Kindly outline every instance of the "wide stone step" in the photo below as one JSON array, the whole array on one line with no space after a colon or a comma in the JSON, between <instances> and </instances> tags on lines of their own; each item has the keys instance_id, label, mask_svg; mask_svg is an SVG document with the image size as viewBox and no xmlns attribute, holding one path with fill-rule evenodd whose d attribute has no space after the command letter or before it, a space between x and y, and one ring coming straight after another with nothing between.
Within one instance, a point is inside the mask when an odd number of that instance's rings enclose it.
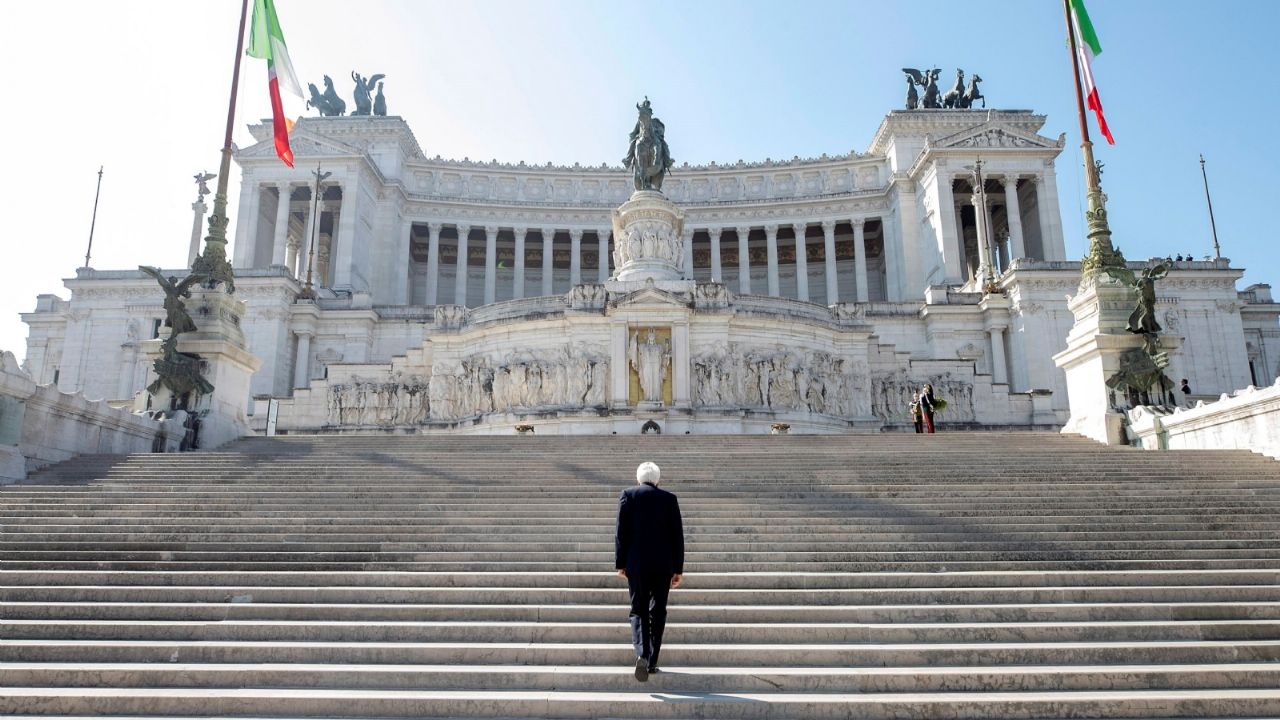
<instances>
[{"instance_id":1,"label":"wide stone step","mask_svg":"<svg viewBox=\"0 0 1280 720\"><path fill-rule=\"evenodd\" d=\"M1000 604L976 605L842 605L820 606L784 605L677 605L669 607L669 623L781 622L930 623L1133 621L1280 620L1280 602L1183 602ZM627 611L615 605L386 604L371 602L361 604L232 602L184 603L137 602L12 602L0 606L0 618L34 620L182 620L186 621L235 620L430 621L618 622Z\"/></svg>"},{"instance_id":2,"label":"wide stone step","mask_svg":"<svg viewBox=\"0 0 1280 720\"><path fill-rule=\"evenodd\" d=\"M0 638L13 639L302 642L608 643L629 641L629 628L621 622L483 621L433 621L429 622L233 620L216 621L0 620ZM898 643L986 642L1065 643L1092 641L1280 640L1280 620L1164 621L941 623L803 623L792 622L712 623L668 623L666 637L673 643L719 644Z\"/></svg>"},{"instance_id":3,"label":"wide stone step","mask_svg":"<svg viewBox=\"0 0 1280 720\"><path fill-rule=\"evenodd\" d=\"M814 590L887 590L966 591L996 588L1104 590L1111 587L1238 586L1274 586L1280 593L1280 568L1263 570L1157 571L1087 571L904 573L808 573L804 572L758 573L726 572L687 576L675 595L706 589L730 592L757 589L763 591ZM204 572L52 571L0 571L0 587L22 585L161 585L165 586L292 587L311 588L341 586L365 588L500 588L603 589L625 591L627 583L612 572L490 572L486 573L358 572L317 573L313 572L208 573Z\"/></svg>"},{"instance_id":4,"label":"wide stone step","mask_svg":"<svg viewBox=\"0 0 1280 720\"><path fill-rule=\"evenodd\" d=\"M0 602L232 602L295 603L299 602L360 603L458 604L463 603L537 605L564 604L616 605L624 608L629 601L625 587L613 590L585 588L448 588L188 586L62 586L0 586ZM833 589L805 590L735 589L675 590L672 602L693 605L902 605L937 604L960 605L1007 603L1198 602L1271 602L1280 600L1280 587L1273 585L1223 585L1219 586L1019 587L940 589Z\"/></svg>"},{"instance_id":5,"label":"wide stone step","mask_svg":"<svg viewBox=\"0 0 1280 720\"><path fill-rule=\"evenodd\" d=\"M843 693L1086 691L1102 687L1117 690L1256 688L1273 689L1280 687L1280 665L1269 663L1239 663L1176 665L1111 665L984 667L793 668L664 666L644 687L637 684L630 667L480 665L193 664L91 663L0 663L0 685L54 688L272 688L502 690L553 689L559 691L658 692L702 693L709 687L722 692L804 692Z\"/></svg>"},{"instance_id":6,"label":"wide stone step","mask_svg":"<svg viewBox=\"0 0 1280 720\"><path fill-rule=\"evenodd\" d=\"M784 716L820 719L857 717L876 719L932 717L962 718L1133 717L1136 711L1144 717L1258 717L1280 713L1280 690L1258 689L994 693L900 693L866 694L762 692L673 695L653 691L612 692L391 690L263 689L229 689L213 692L181 689L85 688L69 693L55 689L14 687L0 701L0 713L24 712L35 706L49 712L123 715L154 714L180 717L198 709L201 714L248 715L287 717L406 717L429 718L476 717L569 718L597 718L601 707L607 707L611 717L644 718L729 718L751 720Z\"/></svg>"},{"instance_id":7,"label":"wide stone step","mask_svg":"<svg viewBox=\"0 0 1280 720\"><path fill-rule=\"evenodd\" d=\"M664 641L661 662L671 665L718 666L725 665L810 667L1004 665L1164 664L1280 661L1280 640L1194 640L1128 641L920 643L693 644ZM467 642L377 642L226 641L0 639L0 662L127 662L302 663L593 665L629 667L635 659L629 640L611 643Z\"/></svg>"}]
</instances>

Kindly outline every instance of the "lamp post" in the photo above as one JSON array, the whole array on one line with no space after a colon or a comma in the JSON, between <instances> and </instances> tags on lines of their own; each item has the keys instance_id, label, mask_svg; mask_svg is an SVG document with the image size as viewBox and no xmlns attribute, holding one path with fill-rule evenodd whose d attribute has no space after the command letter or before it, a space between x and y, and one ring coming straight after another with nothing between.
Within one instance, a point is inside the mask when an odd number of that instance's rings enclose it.
<instances>
[{"instance_id":1,"label":"lamp post","mask_svg":"<svg viewBox=\"0 0 1280 720\"><path fill-rule=\"evenodd\" d=\"M322 190L322 181L333 174L329 172L321 172L321 167L318 162L317 169L311 174L316 178L315 189L313 193L313 211L310 225L311 229L308 239L307 270L305 286L298 297L313 300L316 296L312 282L314 261L316 249L316 237L318 233L318 204Z\"/></svg>"}]
</instances>

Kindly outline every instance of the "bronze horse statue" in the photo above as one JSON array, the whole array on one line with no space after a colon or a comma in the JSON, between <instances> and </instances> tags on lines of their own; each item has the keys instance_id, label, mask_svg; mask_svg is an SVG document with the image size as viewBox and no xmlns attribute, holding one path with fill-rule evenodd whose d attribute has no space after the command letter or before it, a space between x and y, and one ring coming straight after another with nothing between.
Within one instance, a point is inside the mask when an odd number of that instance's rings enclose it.
<instances>
[{"instance_id":1,"label":"bronze horse statue","mask_svg":"<svg viewBox=\"0 0 1280 720\"><path fill-rule=\"evenodd\" d=\"M647 96L642 104L636 104L639 115L634 129L630 134L630 144L627 155L622 160L624 167L632 170L635 190L655 190L660 191L665 174L673 164L665 138L665 127L662 121L653 116L649 100Z\"/></svg>"},{"instance_id":2,"label":"bronze horse statue","mask_svg":"<svg viewBox=\"0 0 1280 720\"><path fill-rule=\"evenodd\" d=\"M958 107L967 108L971 108L976 100L982 99L982 107L985 108L985 98L978 89L978 83L982 81L981 77L975 73L971 77L963 95L960 99L961 105Z\"/></svg>"},{"instance_id":3,"label":"bronze horse statue","mask_svg":"<svg viewBox=\"0 0 1280 720\"><path fill-rule=\"evenodd\" d=\"M340 116L344 114L346 106L344 101L339 97L334 87L332 79L328 75L324 75L325 92L321 94L314 83L307 83L311 97L306 104L307 108L316 107L322 116Z\"/></svg>"},{"instance_id":4,"label":"bronze horse statue","mask_svg":"<svg viewBox=\"0 0 1280 720\"><path fill-rule=\"evenodd\" d=\"M956 81L952 89L945 93L942 98L942 104L944 108L963 108L964 82L964 71L961 69L956 69Z\"/></svg>"}]
</instances>

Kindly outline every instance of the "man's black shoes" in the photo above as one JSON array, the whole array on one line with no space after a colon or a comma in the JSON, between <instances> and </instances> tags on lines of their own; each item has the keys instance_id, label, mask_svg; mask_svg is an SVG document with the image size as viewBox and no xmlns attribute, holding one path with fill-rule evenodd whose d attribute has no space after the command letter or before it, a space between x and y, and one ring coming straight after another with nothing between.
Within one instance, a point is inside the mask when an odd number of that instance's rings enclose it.
<instances>
[{"instance_id":1,"label":"man's black shoes","mask_svg":"<svg viewBox=\"0 0 1280 720\"><path fill-rule=\"evenodd\" d=\"M647 669L648 674L652 675L661 672L657 666L649 666Z\"/></svg>"},{"instance_id":2,"label":"man's black shoes","mask_svg":"<svg viewBox=\"0 0 1280 720\"><path fill-rule=\"evenodd\" d=\"M642 657L638 657L635 664L634 675L637 681L643 682L647 682L650 671L648 665L648 661Z\"/></svg>"}]
</instances>

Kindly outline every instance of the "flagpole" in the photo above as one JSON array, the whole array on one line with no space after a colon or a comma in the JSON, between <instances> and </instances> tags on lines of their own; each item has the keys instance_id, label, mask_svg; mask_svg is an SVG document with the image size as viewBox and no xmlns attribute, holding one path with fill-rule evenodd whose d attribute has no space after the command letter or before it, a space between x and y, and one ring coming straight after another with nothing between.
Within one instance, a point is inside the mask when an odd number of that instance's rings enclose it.
<instances>
[{"instance_id":1,"label":"flagpole","mask_svg":"<svg viewBox=\"0 0 1280 720\"><path fill-rule=\"evenodd\" d=\"M1088 226L1089 250L1082 262L1082 274L1086 279L1104 271L1108 267L1124 267L1125 260L1122 254L1113 247L1105 206L1106 198L1102 191L1099 170L1094 160L1085 111L1085 105L1081 81L1081 74L1076 32L1069 0L1063 0L1069 42L1082 142L1081 147L1085 169L1087 197L1086 219Z\"/></svg>"},{"instance_id":2,"label":"flagpole","mask_svg":"<svg viewBox=\"0 0 1280 720\"><path fill-rule=\"evenodd\" d=\"M103 173L103 166L100 166L95 194L95 198L91 222L91 226L86 253L84 267L89 269L92 244L96 225L96 214L98 207L100 194L100 190ZM1203 158L1202 160L1202 168L1203 166Z\"/></svg>"},{"instance_id":3,"label":"flagpole","mask_svg":"<svg viewBox=\"0 0 1280 720\"><path fill-rule=\"evenodd\" d=\"M231 267L226 256L226 231L228 223L227 210L227 194L232 152L232 142L241 58L244 51L244 37L249 5L248 0L243 0L239 24L231 87L217 189L215 194L213 212L209 219L209 233L206 237L204 252L193 264L193 271L208 273L212 280L224 283L228 293L234 292L234 281Z\"/></svg>"},{"instance_id":4,"label":"flagpole","mask_svg":"<svg viewBox=\"0 0 1280 720\"><path fill-rule=\"evenodd\" d=\"M1216 226L1205 168L1205 160L1202 153L1200 156L1200 163L1210 222L1215 253L1215 259L1221 259L1220 248L1218 238L1216 232Z\"/></svg>"}]
</instances>

